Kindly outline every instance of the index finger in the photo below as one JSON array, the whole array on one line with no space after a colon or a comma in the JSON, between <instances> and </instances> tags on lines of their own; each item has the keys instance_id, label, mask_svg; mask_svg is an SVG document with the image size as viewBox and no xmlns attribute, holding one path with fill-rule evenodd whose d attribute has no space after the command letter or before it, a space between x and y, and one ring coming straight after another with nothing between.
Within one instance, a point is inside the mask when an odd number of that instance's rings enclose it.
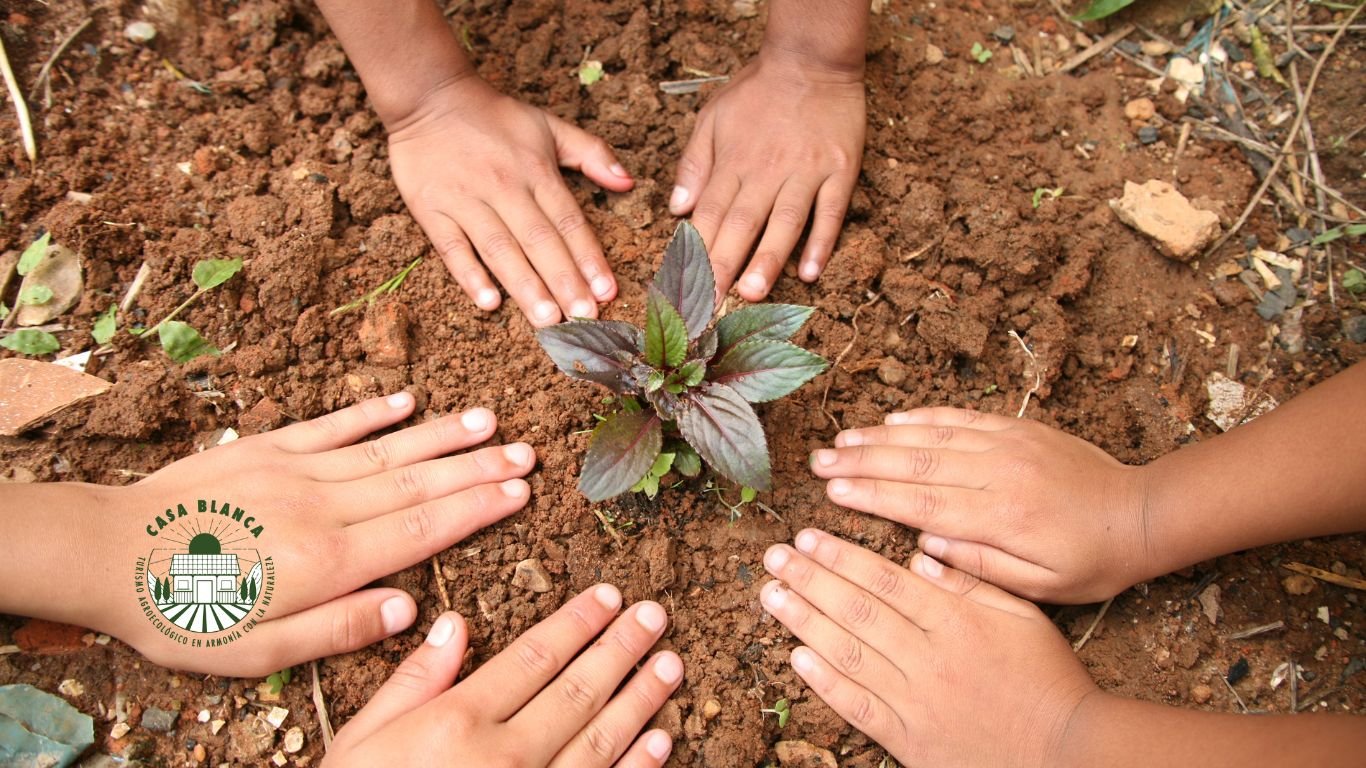
<instances>
[{"instance_id":1,"label":"index finger","mask_svg":"<svg viewBox=\"0 0 1366 768\"><path fill-rule=\"evenodd\" d=\"M288 426L269 433L276 446L291 453L316 453L350 445L366 435L399 422L411 414L415 404L413 396L406 392L399 392L382 398L373 398L313 419Z\"/></svg>"}]
</instances>

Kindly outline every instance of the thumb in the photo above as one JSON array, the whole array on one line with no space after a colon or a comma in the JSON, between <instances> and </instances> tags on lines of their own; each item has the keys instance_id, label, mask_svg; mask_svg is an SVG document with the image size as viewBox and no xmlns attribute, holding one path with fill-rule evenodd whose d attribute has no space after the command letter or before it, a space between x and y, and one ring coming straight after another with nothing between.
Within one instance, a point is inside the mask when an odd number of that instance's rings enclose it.
<instances>
[{"instance_id":1,"label":"thumb","mask_svg":"<svg viewBox=\"0 0 1366 768\"><path fill-rule=\"evenodd\" d=\"M676 216L684 216L692 211L710 176L714 157L710 116L703 114L698 120L688 144L679 160L675 185L670 198L669 207L671 213Z\"/></svg>"},{"instance_id":2,"label":"thumb","mask_svg":"<svg viewBox=\"0 0 1366 768\"><path fill-rule=\"evenodd\" d=\"M460 670L468 643L468 631L465 621L457 612L445 612L433 623L422 645L405 659L365 706L352 718L338 736L353 742L362 740L394 720L423 705L450 689Z\"/></svg>"},{"instance_id":3,"label":"thumb","mask_svg":"<svg viewBox=\"0 0 1366 768\"><path fill-rule=\"evenodd\" d=\"M612 191L623 192L632 188L634 181L617 159L614 153L605 141L548 113L546 118L555 142L557 160L562 167L578 170L595 183Z\"/></svg>"},{"instance_id":4,"label":"thumb","mask_svg":"<svg viewBox=\"0 0 1366 768\"><path fill-rule=\"evenodd\" d=\"M943 589L962 596L982 605L1029 618L1039 611L1034 606L970 574L946 566L922 551L914 554L909 565L912 571Z\"/></svg>"}]
</instances>

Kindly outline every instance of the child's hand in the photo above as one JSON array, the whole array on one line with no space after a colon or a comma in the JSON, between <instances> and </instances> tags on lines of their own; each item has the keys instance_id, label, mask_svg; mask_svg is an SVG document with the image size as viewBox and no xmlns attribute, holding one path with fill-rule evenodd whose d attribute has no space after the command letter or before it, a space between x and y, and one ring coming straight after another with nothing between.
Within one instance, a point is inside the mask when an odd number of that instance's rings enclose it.
<instances>
[{"instance_id":1,"label":"child's hand","mask_svg":"<svg viewBox=\"0 0 1366 768\"><path fill-rule=\"evenodd\" d=\"M114 634L162 666L234 676L258 676L312 659L354 650L407 628L417 616L412 598L398 589L363 589L370 582L419 562L526 505L530 488L522 478L536 464L533 449L522 442L448 456L488 439L495 429L495 416L487 409L473 409L354 445L365 436L409 417L415 405L411 394L403 393L359 404L313 420L247 438L179 460L131 487L108 489L120 511L100 552L109 552L101 584L115 591L99 602L106 616L90 623ZM185 503L195 525L247 541L274 560L276 589L261 623L235 641L218 648L189 648L160 635L139 607L130 584L134 560L156 546L172 546L142 533L162 510ZM241 523L192 509L199 498L240 507L265 529L253 540Z\"/></svg>"},{"instance_id":2,"label":"child's hand","mask_svg":"<svg viewBox=\"0 0 1366 768\"><path fill-rule=\"evenodd\" d=\"M576 168L595 183L614 191L628 191L634 183L603 141L541 110L502 94L473 74L450 83L425 97L423 105L391 128L389 143L393 177L412 215L428 235L452 275L479 308L493 311L502 300L489 276L490 270L534 326L543 327L569 317L597 317L597 304L615 298L617 286L597 240L557 167Z\"/></svg>"},{"instance_id":3,"label":"child's hand","mask_svg":"<svg viewBox=\"0 0 1366 768\"><path fill-rule=\"evenodd\" d=\"M469 642L463 620L456 613L444 613L433 625L424 644L407 659L367 705L338 733L326 760L326 767L397 765L606 767L637 768L663 765L673 747L668 733L658 730L635 736L682 681L683 667L678 655L667 651L656 654L617 692L622 681L662 634L667 618L663 607L650 601L634 604L593 643L619 609L622 595L613 587L603 583L580 594L452 688Z\"/></svg>"},{"instance_id":4,"label":"child's hand","mask_svg":"<svg viewBox=\"0 0 1366 768\"><path fill-rule=\"evenodd\" d=\"M951 408L931 408L889 415L884 426L842 431L835 439L835 448L815 451L810 464L817 476L830 479L826 493L833 502L923 530L918 544L924 551L963 571L1022 596L1052 602L1081 603L1102 600L1143 579L1160 573L1149 538L1142 469L1124 466L1091 444L1035 422Z\"/></svg>"},{"instance_id":5,"label":"child's hand","mask_svg":"<svg viewBox=\"0 0 1366 768\"><path fill-rule=\"evenodd\" d=\"M1035 606L917 553L908 571L873 553L809 528L796 536L796 549L777 544L765 554L765 568L779 580L766 584L760 593L764 608L806 644L791 653L792 668L838 714L889 751L903 766L952 765L1029 766L1058 765L1069 723L1083 700L1099 691L1060 634Z\"/></svg>"},{"instance_id":6,"label":"child's hand","mask_svg":"<svg viewBox=\"0 0 1366 768\"><path fill-rule=\"evenodd\" d=\"M764 51L701 109L691 140L679 162L676 185L670 201L670 212L680 216L689 214L708 245L719 294L725 294L740 273L757 241L757 251L738 283L738 293L749 302L763 299L770 291L814 210L811 230L797 271L802 281L815 282L834 249L858 175L865 140L865 97L862 76L812 69L780 54Z\"/></svg>"}]
</instances>

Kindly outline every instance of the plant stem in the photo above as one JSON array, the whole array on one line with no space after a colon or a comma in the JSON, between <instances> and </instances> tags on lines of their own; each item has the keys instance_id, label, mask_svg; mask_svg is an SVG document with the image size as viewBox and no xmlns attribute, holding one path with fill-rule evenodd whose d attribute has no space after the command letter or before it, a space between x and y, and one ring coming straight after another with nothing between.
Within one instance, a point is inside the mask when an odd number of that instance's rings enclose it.
<instances>
[{"instance_id":1,"label":"plant stem","mask_svg":"<svg viewBox=\"0 0 1366 768\"><path fill-rule=\"evenodd\" d=\"M159 330L159 328L167 322L173 319L189 305L210 289L199 289L190 297L173 310L154 325L139 334L140 339L146 337Z\"/></svg>"}]
</instances>

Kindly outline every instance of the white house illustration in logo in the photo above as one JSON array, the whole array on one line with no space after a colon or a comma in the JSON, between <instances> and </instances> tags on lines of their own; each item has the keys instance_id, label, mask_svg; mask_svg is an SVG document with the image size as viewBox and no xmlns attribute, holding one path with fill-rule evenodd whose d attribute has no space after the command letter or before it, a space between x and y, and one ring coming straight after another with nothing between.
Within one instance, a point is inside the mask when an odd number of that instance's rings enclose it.
<instances>
[{"instance_id":1,"label":"white house illustration in logo","mask_svg":"<svg viewBox=\"0 0 1366 768\"><path fill-rule=\"evenodd\" d=\"M211 533L201 532L189 539L186 550L171 553L164 577L155 573L156 565L166 563L167 550L153 550L152 557L153 569L149 569L148 580L157 609L172 623L191 632L212 633L231 628L249 614L260 592L262 575L260 559L255 550L239 550L224 552L219 538Z\"/></svg>"}]
</instances>

